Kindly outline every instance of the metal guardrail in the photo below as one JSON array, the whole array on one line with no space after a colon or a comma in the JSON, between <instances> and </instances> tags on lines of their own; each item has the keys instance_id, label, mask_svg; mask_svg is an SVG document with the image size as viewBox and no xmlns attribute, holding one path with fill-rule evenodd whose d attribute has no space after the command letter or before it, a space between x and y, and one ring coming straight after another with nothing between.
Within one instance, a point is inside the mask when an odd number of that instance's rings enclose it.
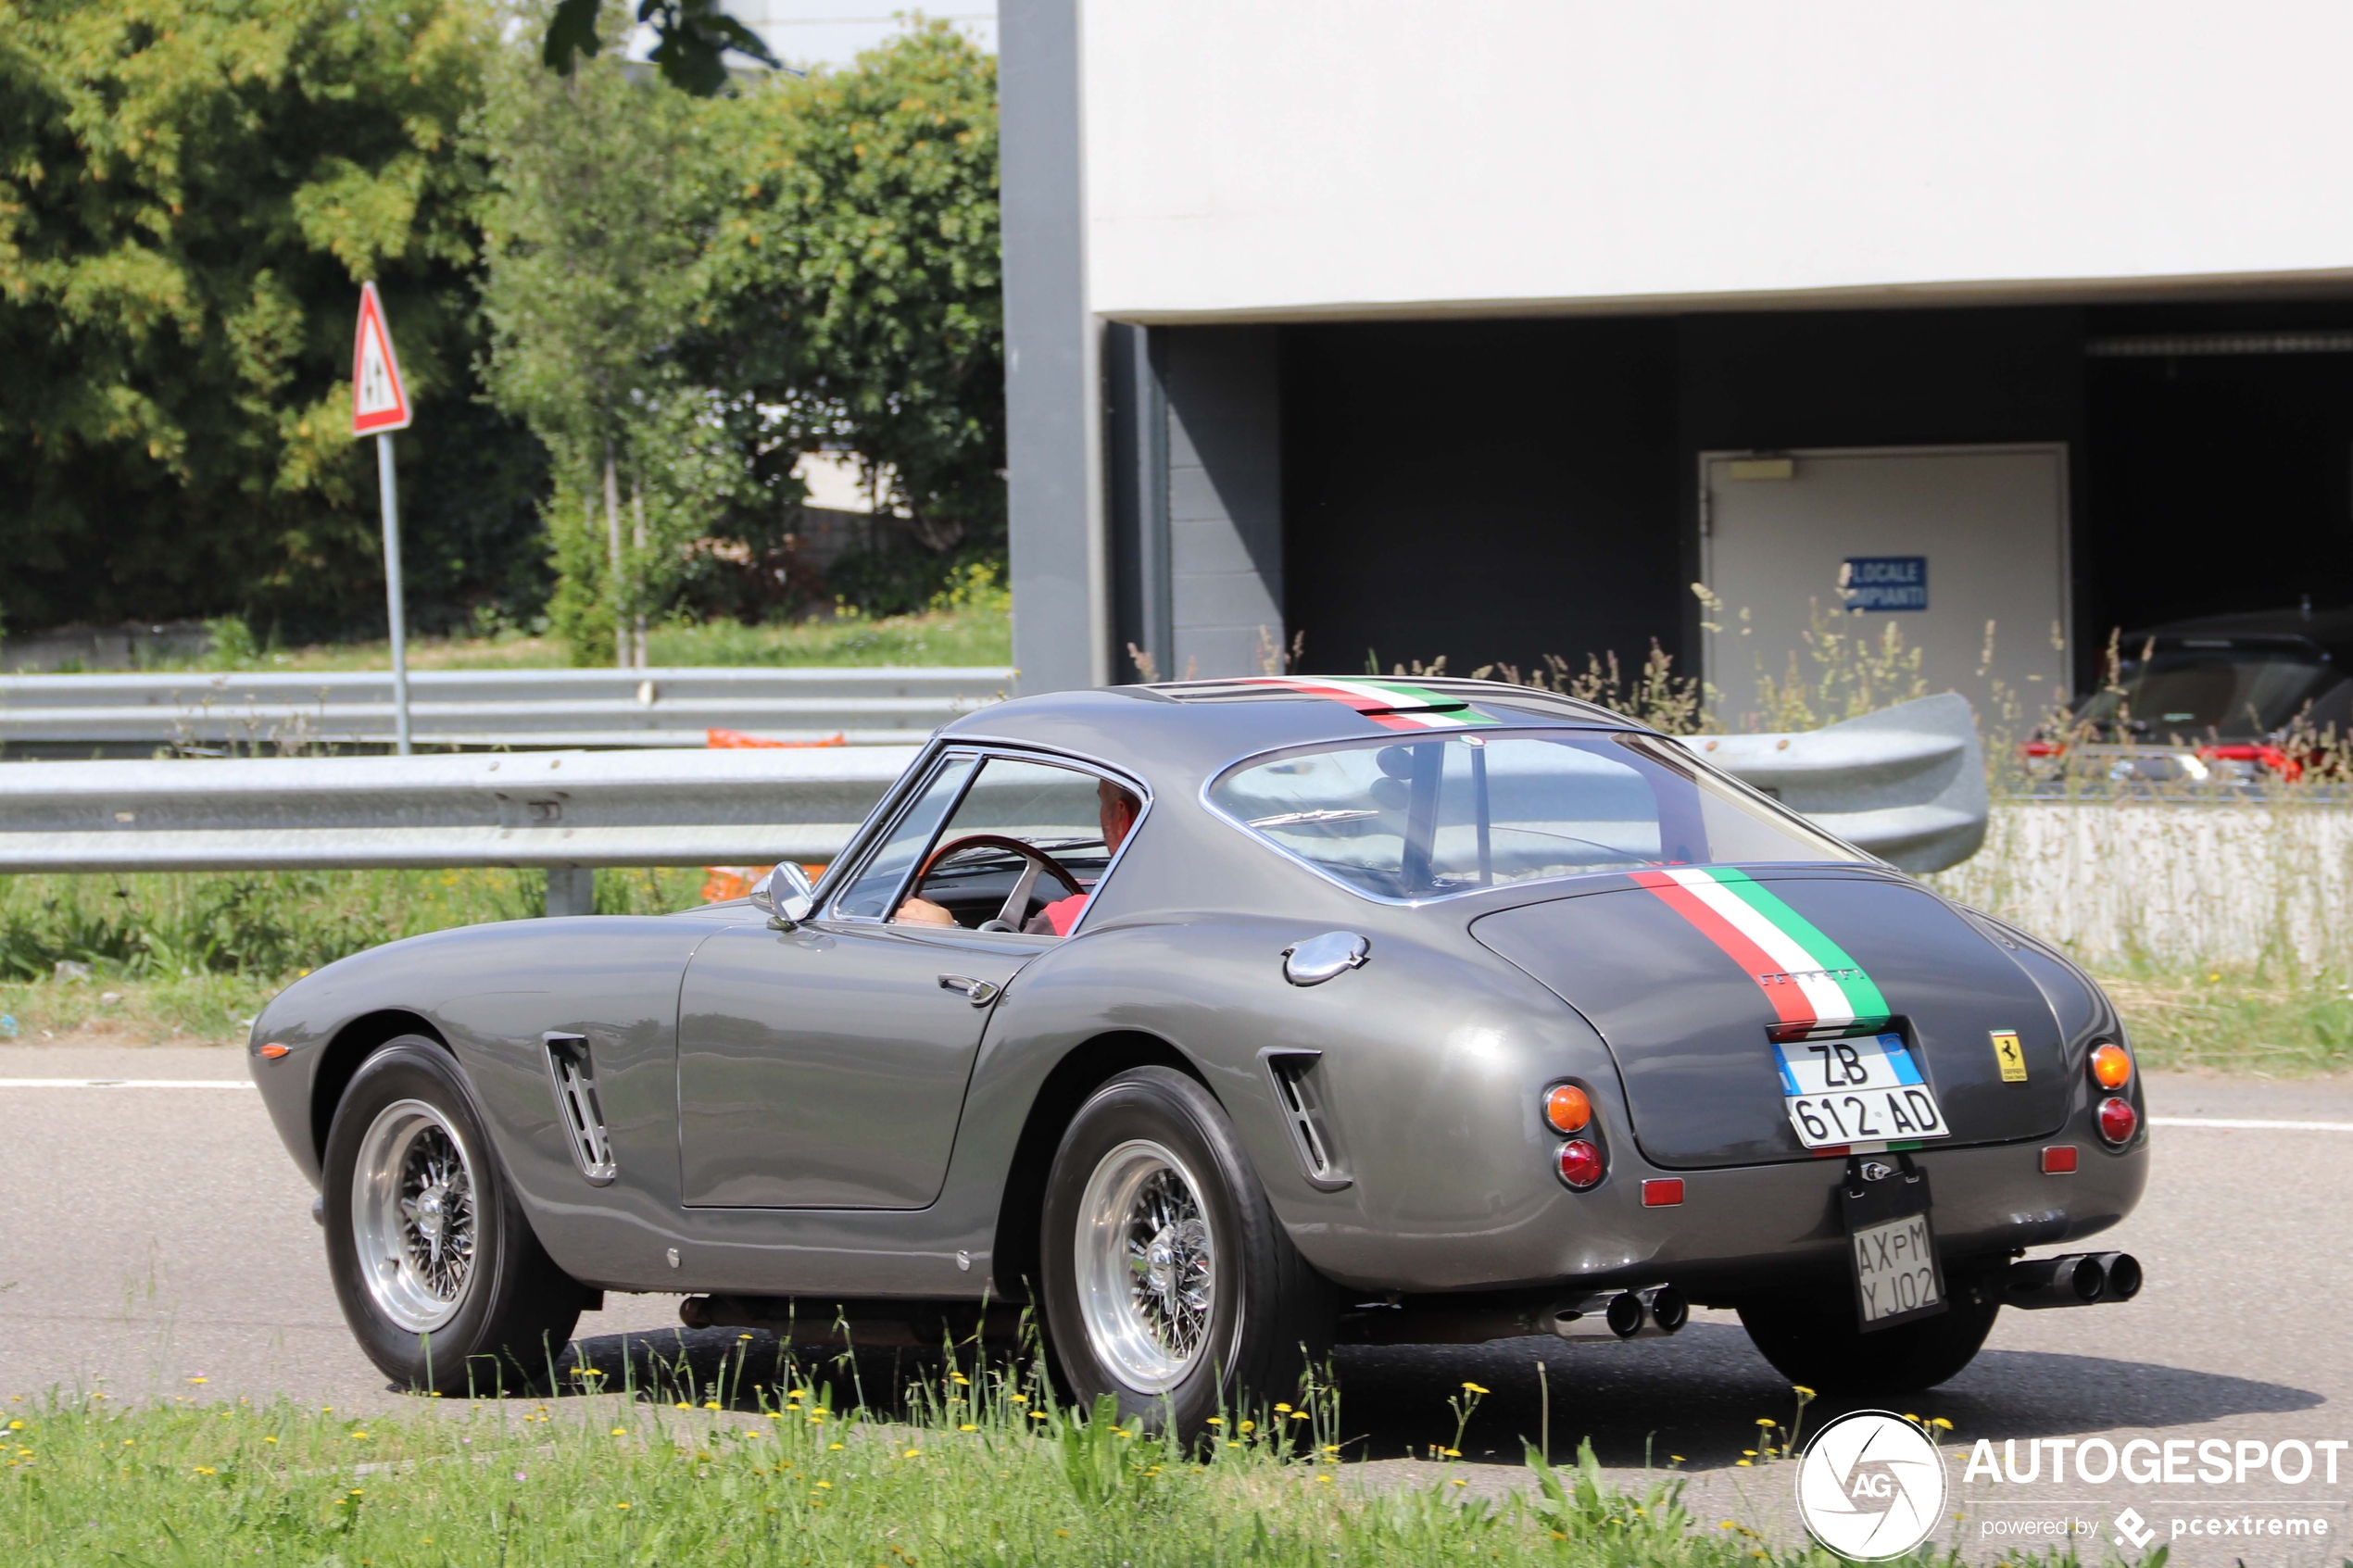
<instances>
[{"instance_id":1,"label":"metal guardrail","mask_svg":"<svg viewBox=\"0 0 2353 1568\"><path fill-rule=\"evenodd\" d=\"M1964 696L1950 693L1913 700L1808 733L1681 736L1686 746L1848 841L1915 873L1944 870L1975 855L1986 834L1989 804L1983 757L1971 709Z\"/></svg>"},{"instance_id":2,"label":"metal guardrail","mask_svg":"<svg viewBox=\"0 0 2353 1568\"><path fill-rule=\"evenodd\" d=\"M912 746L801 749L672 750L31 763L0 770L0 872L491 866L568 868L756 863L831 859L916 753ZM1685 744L1856 843L1912 870L1940 869L1971 853L1986 831L1983 768L1965 700L1931 698L1816 732L1786 735L1689 737ZM575 889L586 879L551 875L551 885ZM574 908L581 894L569 892L555 901Z\"/></svg>"},{"instance_id":3,"label":"metal guardrail","mask_svg":"<svg viewBox=\"0 0 2353 1568\"><path fill-rule=\"evenodd\" d=\"M419 671L409 674L412 733L419 746L466 750L701 746L709 729L726 728L785 741L816 741L841 734L851 746L904 743L1006 695L1013 671L1003 668L776 669L721 667L636 670ZM390 672L264 672L0 676L0 756L151 755L157 747L245 751L388 748L396 738Z\"/></svg>"}]
</instances>

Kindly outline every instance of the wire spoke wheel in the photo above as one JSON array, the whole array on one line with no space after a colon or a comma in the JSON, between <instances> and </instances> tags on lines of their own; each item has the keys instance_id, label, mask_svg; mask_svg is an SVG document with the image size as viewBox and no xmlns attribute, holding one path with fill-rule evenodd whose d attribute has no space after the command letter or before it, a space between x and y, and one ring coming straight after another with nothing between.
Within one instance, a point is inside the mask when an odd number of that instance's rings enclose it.
<instances>
[{"instance_id":1,"label":"wire spoke wheel","mask_svg":"<svg viewBox=\"0 0 2353 1568\"><path fill-rule=\"evenodd\" d=\"M409 1098L387 1105L378 1113L361 1138L351 1191L353 1235L360 1268L370 1294L386 1318L409 1333L428 1333L448 1323L464 1303L473 1277L477 1238L474 1173L472 1158L461 1135L437 1109L422 1100Z\"/></svg>"},{"instance_id":2,"label":"wire spoke wheel","mask_svg":"<svg viewBox=\"0 0 2353 1568\"><path fill-rule=\"evenodd\" d=\"M1086 1186L1074 1239L1076 1273L1084 1327L1096 1355L1130 1387L1141 1393L1164 1392L1186 1377L1204 1351L1216 1306L1217 1245L1197 1182L1179 1157L1158 1142L1136 1138L1113 1148L1100 1160Z\"/></svg>"}]
</instances>

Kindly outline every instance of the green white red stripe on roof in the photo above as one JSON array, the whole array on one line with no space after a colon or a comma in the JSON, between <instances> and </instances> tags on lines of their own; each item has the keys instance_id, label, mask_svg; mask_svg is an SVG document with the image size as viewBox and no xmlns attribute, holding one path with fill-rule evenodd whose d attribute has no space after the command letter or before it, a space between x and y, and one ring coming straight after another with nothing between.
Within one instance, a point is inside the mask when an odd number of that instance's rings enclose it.
<instances>
[{"instance_id":1,"label":"green white red stripe on roof","mask_svg":"<svg viewBox=\"0 0 2353 1568\"><path fill-rule=\"evenodd\" d=\"M1653 892L1752 977L1772 1007L1785 1031L1835 1035L1856 1025L1882 1023L1890 1015L1888 1004L1873 980L1840 946L1766 886L1734 868L1666 868L1631 872L1634 881Z\"/></svg>"},{"instance_id":2,"label":"green white red stripe on roof","mask_svg":"<svg viewBox=\"0 0 2353 1568\"><path fill-rule=\"evenodd\" d=\"M1393 730L1447 729L1492 724L1499 722L1457 696L1405 682L1269 676L1250 683L1332 700L1351 707L1374 723Z\"/></svg>"}]
</instances>

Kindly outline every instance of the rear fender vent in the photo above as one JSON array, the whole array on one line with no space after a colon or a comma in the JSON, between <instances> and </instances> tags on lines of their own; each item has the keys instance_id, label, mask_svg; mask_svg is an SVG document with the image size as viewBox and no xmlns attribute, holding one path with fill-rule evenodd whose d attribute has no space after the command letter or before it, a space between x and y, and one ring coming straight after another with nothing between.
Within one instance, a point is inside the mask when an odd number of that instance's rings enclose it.
<instances>
[{"instance_id":1,"label":"rear fender vent","mask_svg":"<svg viewBox=\"0 0 2353 1568\"><path fill-rule=\"evenodd\" d=\"M1337 1191L1353 1185L1341 1152L1337 1144L1322 1095L1319 1067L1321 1051L1271 1048L1261 1051L1303 1174L1319 1190Z\"/></svg>"},{"instance_id":2,"label":"rear fender vent","mask_svg":"<svg viewBox=\"0 0 2353 1568\"><path fill-rule=\"evenodd\" d=\"M563 1123L575 1160L589 1183L601 1185L613 1181L616 1172L587 1043L583 1035L550 1032L543 1036L560 1119Z\"/></svg>"}]
</instances>

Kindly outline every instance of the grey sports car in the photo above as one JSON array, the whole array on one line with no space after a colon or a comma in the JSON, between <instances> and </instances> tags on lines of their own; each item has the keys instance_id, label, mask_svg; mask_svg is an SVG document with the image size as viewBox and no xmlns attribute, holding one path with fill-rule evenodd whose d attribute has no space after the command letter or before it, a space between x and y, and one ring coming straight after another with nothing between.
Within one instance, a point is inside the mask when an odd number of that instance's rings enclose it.
<instances>
[{"instance_id":1,"label":"grey sports car","mask_svg":"<svg viewBox=\"0 0 2353 1568\"><path fill-rule=\"evenodd\" d=\"M2056 951L1838 841L1660 734L1566 696L1483 682L1267 678L1138 686L1024 697L940 731L812 888L799 865L779 864L751 898L656 918L551 919L450 930L357 954L290 986L256 1021L250 1065L290 1153L320 1187L335 1286L361 1346L396 1382L456 1392L541 1368L603 1290L686 1292L689 1324L763 1325L798 1341L937 1343L942 1334L1001 1335L1033 1308L1066 1389L1191 1432L1236 1399L1280 1398L1334 1342L1465 1342L1541 1333L1604 1341L1675 1332L1692 1302L1734 1308L1772 1364L1812 1386L1918 1388L1966 1366L2003 1307L2083 1306L2130 1298L2141 1271L2122 1253L2020 1257L2114 1225L2144 1188L2147 1138L2139 1080L2116 1012L2093 982Z\"/></svg>"}]
</instances>

